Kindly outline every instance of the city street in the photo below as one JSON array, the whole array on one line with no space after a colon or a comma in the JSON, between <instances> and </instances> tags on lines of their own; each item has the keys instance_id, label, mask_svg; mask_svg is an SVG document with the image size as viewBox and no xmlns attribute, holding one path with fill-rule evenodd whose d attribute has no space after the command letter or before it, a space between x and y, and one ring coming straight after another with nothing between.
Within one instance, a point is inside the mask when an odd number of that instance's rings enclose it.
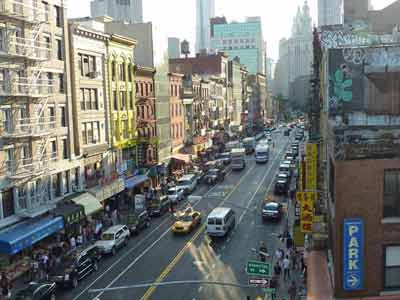
<instances>
[{"instance_id":1,"label":"city street","mask_svg":"<svg viewBox=\"0 0 400 300\"><path fill-rule=\"evenodd\" d=\"M260 241L266 241L269 251L272 252L277 242L277 236L280 232L280 224L263 224L260 215L260 205L268 190L273 188L274 178L289 140L280 134L275 140L275 148L271 153L269 164L256 164L253 156L247 156L247 167L243 171L229 173L224 182L210 188L201 184L194 194L201 197L193 197L197 200L191 204L203 214L203 224L210 210L218 206L226 206L234 208L236 215L236 228L225 238L212 243L205 233L203 225L187 236L174 236L170 229L173 219L169 214L157 219L153 219L152 226L138 237L131 239L128 247L124 248L114 257L104 258L98 271L80 282L79 287L73 290L66 290L58 294L59 298L76 300L89 299L108 299L107 295L111 294L117 299L210 299L210 295L218 295L218 299L242 299L247 295L262 294L258 289L242 290L233 287L186 285L152 288L129 289L100 293L89 293L89 290L130 285L142 283L189 280L197 280L218 281L242 284L247 284L248 277L244 270L247 260L257 258L252 248L258 248ZM189 203L184 201L183 206Z\"/></svg>"}]
</instances>

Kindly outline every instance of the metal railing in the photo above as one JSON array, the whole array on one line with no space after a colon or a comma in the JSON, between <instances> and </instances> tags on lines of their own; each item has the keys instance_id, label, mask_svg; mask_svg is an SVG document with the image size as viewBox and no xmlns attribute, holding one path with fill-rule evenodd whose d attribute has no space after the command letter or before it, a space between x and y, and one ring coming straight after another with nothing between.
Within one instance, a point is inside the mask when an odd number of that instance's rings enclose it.
<instances>
[{"instance_id":1,"label":"metal railing","mask_svg":"<svg viewBox=\"0 0 400 300\"><path fill-rule=\"evenodd\" d=\"M0 15L4 15L8 17L14 17L26 21L34 23L46 22L49 18L49 12L43 7L39 1L36 6L34 5L29 5L26 1L22 0L0 0Z\"/></svg>"},{"instance_id":2,"label":"metal railing","mask_svg":"<svg viewBox=\"0 0 400 300\"><path fill-rule=\"evenodd\" d=\"M55 128L55 117L54 116L50 117L28 118L22 118L14 120L7 120L3 122L0 132L3 137L11 138L14 137L37 136L48 134L51 132L51 129Z\"/></svg>"},{"instance_id":3,"label":"metal railing","mask_svg":"<svg viewBox=\"0 0 400 300\"><path fill-rule=\"evenodd\" d=\"M38 60L49 60L51 56L52 49L50 43L45 42L41 42L33 39L22 38L22 37L9 36L5 39L0 41L0 54L13 56L17 56L27 58Z\"/></svg>"},{"instance_id":4,"label":"metal railing","mask_svg":"<svg viewBox=\"0 0 400 300\"><path fill-rule=\"evenodd\" d=\"M56 81L52 79L36 79L29 77L19 77L17 78L0 80L0 96L15 96L38 97L44 97L49 96L55 93L56 87Z\"/></svg>"}]
</instances>

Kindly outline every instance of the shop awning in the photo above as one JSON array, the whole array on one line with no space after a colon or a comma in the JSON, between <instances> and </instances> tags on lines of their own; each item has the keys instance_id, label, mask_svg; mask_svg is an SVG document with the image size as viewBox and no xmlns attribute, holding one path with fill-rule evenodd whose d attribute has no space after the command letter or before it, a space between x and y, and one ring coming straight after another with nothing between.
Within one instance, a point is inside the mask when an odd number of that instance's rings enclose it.
<instances>
[{"instance_id":1,"label":"shop awning","mask_svg":"<svg viewBox=\"0 0 400 300\"><path fill-rule=\"evenodd\" d=\"M191 155L187 154L173 154L171 158L177 160L185 162L185 163L189 163L191 160Z\"/></svg>"},{"instance_id":2,"label":"shop awning","mask_svg":"<svg viewBox=\"0 0 400 300\"><path fill-rule=\"evenodd\" d=\"M84 209L86 216L88 216L102 209L102 206L99 200L94 196L89 193L83 193L78 196L72 199L73 202L84 207Z\"/></svg>"},{"instance_id":3,"label":"shop awning","mask_svg":"<svg viewBox=\"0 0 400 300\"><path fill-rule=\"evenodd\" d=\"M138 176L131 177L125 180L125 188L127 189L131 189L140 184L150 179L149 178L147 175L136 175Z\"/></svg>"},{"instance_id":4,"label":"shop awning","mask_svg":"<svg viewBox=\"0 0 400 300\"><path fill-rule=\"evenodd\" d=\"M65 226L66 227L80 221L80 220L84 218L84 207L81 205L76 204L71 202L72 203L67 203L59 204L53 212L54 215L63 217Z\"/></svg>"},{"instance_id":5,"label":"shop awning","mask_svg":"<svg viewBox=\"0 0 400 300\"><path fill-rule=\"evenodd\" d=\"M41 240L64 228L64 222L62 217L49 217L33 222L24 222L17 225L0 233L0 253L3 253L11 255L15 254L21 251L26 248L30 247Z\"/></svg>"}]
</instances>

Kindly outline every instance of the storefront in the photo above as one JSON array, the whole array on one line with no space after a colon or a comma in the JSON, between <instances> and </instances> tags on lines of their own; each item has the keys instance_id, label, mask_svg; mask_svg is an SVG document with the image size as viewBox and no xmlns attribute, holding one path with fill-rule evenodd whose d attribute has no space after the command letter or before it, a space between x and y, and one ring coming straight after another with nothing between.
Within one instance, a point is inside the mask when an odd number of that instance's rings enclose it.
<instances>
[{"instance_id":1,"label":"storefront","mask_svg":"<svg viewBox=\"0 0 400 300\"><path fill-rule=\"evenodd\" d=\"M10 279L15 279L29 270L32 260L36 255L37 253L48 252L52 247L56 245L59 239L56 233L59 233L64 227L64 222L63 217L59 216L60 217L48 217L36 220L32 220L20 223L4 230L0 234L0 265L1 271L6 272Z\"/></svg>"},{"instance_id":2,"label":"storefront","mask_svg":"<svg viewBox=\"0 0 400 300\"><path fill-rule=\"evenodd\" d=\"M88 192L97 198L101 203L105 204L104 202L108 199L109 199L117 195L122 192L125 188L125 184L123 179L121 178L113 178L111 179L102 181L101 185L97 185L97 186L90 189L88 189Z\"/></svg>"},{"instance_id":3,"label":"storefront","mask_svg":"<svg viewBox=\"0 0 400 300\"><path fill-rule=\"evenodd\" d=\"M64 221L64 231L66 236L75 236L81 233L82 227L85 223L85 219L84 206L80 205L70 202L63 202L65 203L58 204L56 208L53 212L53 215L63 217Z\"/></svg>"}]
</instances>

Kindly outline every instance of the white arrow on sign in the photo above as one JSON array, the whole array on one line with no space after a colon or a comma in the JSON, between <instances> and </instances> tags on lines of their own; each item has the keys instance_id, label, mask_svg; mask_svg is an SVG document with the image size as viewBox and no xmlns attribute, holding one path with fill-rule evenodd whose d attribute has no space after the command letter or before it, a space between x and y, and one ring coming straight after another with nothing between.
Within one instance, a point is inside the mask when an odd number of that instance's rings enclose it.
<instances>
[{"instance_id":1,"label":"white arrow on sign","mask_svg":"<svg viewBox=\"0 0 400 300\"><path fill-rule=\"evenodd\" d=\"M359 283L359 279L358 276L354 275L350 275L347 280L348 284L352 287L357 287Z\"/></svg>"},{"instance_id":2,"label":"white arrow on sign","mask_svg":"<svg viewBox=\"0 0 400 300\"><path fill-rule=\"evenodd\" d=\"M252 278L254 279L249 279L249 285L257 285L265 287L269 287L270 285L270 281L268 279L260 278Z\"/></svg>"}]
</instances>

